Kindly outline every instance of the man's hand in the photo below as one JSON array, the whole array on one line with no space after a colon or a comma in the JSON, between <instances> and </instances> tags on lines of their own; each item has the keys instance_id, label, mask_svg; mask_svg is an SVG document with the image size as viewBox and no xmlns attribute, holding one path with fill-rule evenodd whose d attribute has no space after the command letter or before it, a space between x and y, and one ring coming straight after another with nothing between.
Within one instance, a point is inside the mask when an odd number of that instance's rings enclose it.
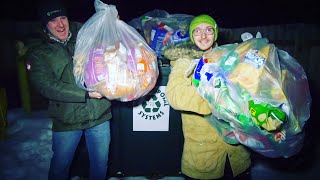
<instances>
[{"instance_id":1,"label":"man's hand","mask_svg":"<svg viewBox=\"0 0 320 180\"><path fill-rule=\"evenodd\" d=\"M90 98L102 99L101 98L103 97L100 93L93 91L92 91L88 93Z\"/></svg>"}]
</instances>

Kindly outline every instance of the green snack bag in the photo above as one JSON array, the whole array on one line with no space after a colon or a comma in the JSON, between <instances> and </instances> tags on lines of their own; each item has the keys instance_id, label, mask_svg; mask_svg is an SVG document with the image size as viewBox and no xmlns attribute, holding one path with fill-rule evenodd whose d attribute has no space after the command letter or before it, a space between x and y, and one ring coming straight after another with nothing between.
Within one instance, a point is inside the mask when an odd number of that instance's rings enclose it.
<instances>
[{"instance_id":1,"label":"green snack bag","mask_svg":"<svg viewBox=\"0 0 320 180\"><path fill-rule=\"evenodd\" d=\"M249 111L252 117L253 122L261 128L262 128L268 131L278 130L285 121L286 119L286 115L284 111L279 108L275 107L272 106L266 103L257 101L255 100L249 100Z\"/></svg>"}]
</instances>

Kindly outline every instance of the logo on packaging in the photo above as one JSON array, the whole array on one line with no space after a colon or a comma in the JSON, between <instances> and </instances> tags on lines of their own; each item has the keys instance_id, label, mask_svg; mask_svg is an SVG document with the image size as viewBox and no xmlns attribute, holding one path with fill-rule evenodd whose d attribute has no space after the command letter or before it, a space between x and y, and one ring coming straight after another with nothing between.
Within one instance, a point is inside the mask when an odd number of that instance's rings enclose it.
<instances>
[{"instance_id":1,"label":"logo on packaging","mask_svg":"<svg viewBox=\"0 0 320 180\"><path fill-rule=\"evenodd\" d=\"M245 61L253 65L258 69L259 69L265 64L266 60L266 59L262 57L257 53L260 51L256 50L250 49L245 56L244 61Z\"/></svg>"}]
</instances>

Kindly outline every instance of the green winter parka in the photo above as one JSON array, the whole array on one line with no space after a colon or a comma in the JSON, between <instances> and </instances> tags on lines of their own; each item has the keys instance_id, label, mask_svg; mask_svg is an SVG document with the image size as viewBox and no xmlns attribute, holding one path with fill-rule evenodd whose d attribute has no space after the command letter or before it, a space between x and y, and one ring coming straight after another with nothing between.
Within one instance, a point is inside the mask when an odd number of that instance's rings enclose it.
<instances>
[{"instance_id":1,"label":"green winter parka","mask_svg":"<svg viewBox=\"0 0 320 180\"><path fill-rule=\"evenodd\" d=\"M70 31L72 35L66 46L49 38L47 34L43 33L40 38L32 41L32 43L28 44L27 60L29 64L28 70L31 83L40 94L49 100L48 111L53 120L53 131L60 131L83 130L97 125L111 119L111 102L105 98L100 99L86 98L86 91L77 86L73 73L73 60L72 58L74 53L77 34L81 27L81 23L76 23L70 22Z\"/></svg>"}]
</instances>

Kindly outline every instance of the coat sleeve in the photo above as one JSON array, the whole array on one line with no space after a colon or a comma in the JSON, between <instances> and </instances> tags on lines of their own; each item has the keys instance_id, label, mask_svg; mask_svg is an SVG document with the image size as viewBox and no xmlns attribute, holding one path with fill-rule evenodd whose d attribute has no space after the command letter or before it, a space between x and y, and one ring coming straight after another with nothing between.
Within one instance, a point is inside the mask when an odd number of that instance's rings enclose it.
<instances>
[{"instance_id":1,"label":"coat sleeve","mask_svg":"<svg viewBox=\"0 0 320 180\"><path fill-rule=\"evenodd\" d=\"M192 84L191 76L185 77L184 73L189 67L191 63L191 60L186 58L181 58L175 62L175 64L171 71L167 85L166 91L166 95L169 103L174 109L183 111L187 111L205 115L210 114L211 110L207 101L202 98L198 93L195 88Z\"/></svg>"},{"instance_id":2,"label":"coat sleeve","mask_svg":"<svg viewBox=\"0 0 320 180\"><path fill-rule=\"evenodd\" d=\"M58 79L54 76L50 66L42 60L40 56L34 54L27 56L31 63L31 67L29 70L30 80L32 84L39 93L46 98L57 101L64 102L86 102L86 91L81 89L77 87L75 83L71 83L63 82Z\"/></svg>"}]
</instances>

